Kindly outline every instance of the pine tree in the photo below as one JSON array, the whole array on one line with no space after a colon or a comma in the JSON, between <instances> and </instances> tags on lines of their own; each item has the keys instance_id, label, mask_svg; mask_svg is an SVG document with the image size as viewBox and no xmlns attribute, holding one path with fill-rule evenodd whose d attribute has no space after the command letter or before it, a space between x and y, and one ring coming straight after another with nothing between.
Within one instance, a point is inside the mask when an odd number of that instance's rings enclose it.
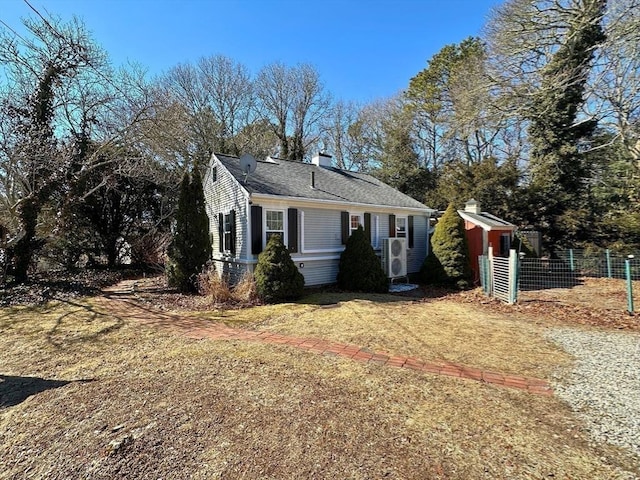
<instances>
[{"instance_id":1,"label":"pine tree","mask_svg":"<svg viewBox=\"0 0 640 480\"><path fill-rule=\"evenodd\" d=\"M431 241L431 248L430 255L425 259L421 272L424 283L454 285L460 288L468 288L471 277L471 271L468 246L462 218L457 213L452 203L447 209L436 225Z\"/></svg>"},{"instance_id":2,"label":"pine tree","mask_svg":"<svg viewBox=\"0 0 640 480\"><path fill-rule=\"evenodd\" d=\"M264 301L270 303L287 300L294 300L302 296L304 287L304 278L297 268L279 235L275 235L270 238L264 251L260 253L254 273L254 276L259 297Z\"/></svg>"},{"instance_id":3,"label":"pine tree","mask_svg":"<svg viewBox=\"0 0 640 480\"><path fill-rule=\"evenodd\" d=\"M386 276L382 268L380 260L375 253L360 225L357 230L352 233L347 242L345 249L342 253L340 259L337 280L339 287L346 290L377 293L384 293L388 292L388 284Z\"/></svg>"},{"instance_id":4,"label":"pine tree","mask_svg":"<svg viewBox=\"0 0 640 480\"><path fill-rule=\"evenodd\" d=\"M209 229L209 219L206 213L204 195L201 178L198 167L195 166L191 174L185 173L181 182L174 236L169 249L170 262L167 273L169 284L184 292L196 292L196 278L210 258L212 251Z\"/></svg>"}]
</instances>

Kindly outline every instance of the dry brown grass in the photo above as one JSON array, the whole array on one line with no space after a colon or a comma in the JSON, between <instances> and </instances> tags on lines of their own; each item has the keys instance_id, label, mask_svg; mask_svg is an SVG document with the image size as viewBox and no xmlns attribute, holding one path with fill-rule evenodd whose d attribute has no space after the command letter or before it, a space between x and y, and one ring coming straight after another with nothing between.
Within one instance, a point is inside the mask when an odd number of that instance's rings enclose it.
<instances>
[{"instance_id":1,"label":"dry brown grass","mask_svg":"<svg viewBox=\"0 0 640 480\"><path fill-rule=\"evenodd\" d=\"M530 322L516 320L507 316L484 311L476 305L461 303L454 298L419 301L388 295L358 295L335 293L315 295L304 299L303 303L261 306L248 309L219 312L199 312L197 316L238 326L244 323L258 324L258 328L288 335L329 339L338 342L355 344L372 350L417 357L426 360L443 360L491 370L530 376L548 378L552 371L569 362L570 358L558 348L543 338L543 328Z\"/></svg>"},{"instance_id":2,"label":"dry brown grass","mask_svg":"<svg viewBox=\"0 0 640 480\"><path fill-rule=\"evenodd\" d=\"M238 283L232 287L232 295L235 300L241 304L246 305L254 305L259 302L259 298L257 288L253 274L249 272L245 272Z\"/></svg>"},{"instance_id":3,"label":"dry brown grass","mask_svg":"<svg viewBox=\"0 0 640 480\"><path fill-rule=\"evenodd\" d=\"M589 308L610 310L622 312L627 310L627 287L625 279L582 277L579 284L569 288L554 288L520 292L519 299L524 302L534 300L553 302L564 305L575 305ZM633 281L632 286L636 305L636 310L640 310L640 281Z\"/></svg>"},{"instance_id":4,"label":"dry brown grass","mask_svg":"<svg viewBox=\"0 0 640 480\"><path fill-rule=\"evenodd\" d=\"M199 275L197 280L198 292L209 300L212 305L226 306L239 304L245 306L254 305L259 303L259 299L253 273L245 272L238 283L231 287L227 279L218 275L213 267L209 267Z\"/></svg>"},{"instance_id":5,"label":"dry brown grass","mask_svg":"<svg viewBox=\"0 0 640 480\"><path fill-rule=\"evenodd\" d=\"M197 280L197 287L200 294L210 299L212 303L225 304L233 299L227 280L218 275L213 266L211 266L198 275Z\"/></svg>"},{"instance_id":6,"label":"dry brown grass","mask_svg":"<svg viewBox=\"0 0 640 480\"><path fill-rule=\"evenodd\" d=\"M402 479L539 478L629 478L620 468L637 468L631 460L612 448L588 446L585 433L567 408L558 400L473 382L369 365L338 358L320 356L288 348L254 343L188 340L107 314L94 301L52 305L37 309L20 308L0 311L0 391L4 403L9 383L40 383L42 390L17 402L14 390L11 405L0 406L0 478L278 478L389 478ZM301 329L319 329L323 316L348 319L349 328L333 334L381 341L368 330L387 328L386 340L401 341L391 330L406 330L407 348L425 349L420 336L439 325L448 331L449 344L465 343L470 351L483 346L464 330L475 323L461 323L472 310L457 310L445 302L418 304L403 302L378 305L389 318L376 319L374 302L342 298L339 308L320 308L319 302L247 309L253 317L271 316L261 328L291 328L296 315ZM518 329L508 327L509 319L496 317L486 320L490 333L485 339L497 349L507 345L494 339ZM524 337L500 354L516 360ZM412 331L407 323L413 316L421 326ZM43 384L42 380L68 381L57 385ZM422 305L429 312L420 318L417 311ZM532 342L540 332L528 331ZM224 319L237 312L221 312ZM358 328L356 318L368 323Z\"/></svg>"}]
</instances>

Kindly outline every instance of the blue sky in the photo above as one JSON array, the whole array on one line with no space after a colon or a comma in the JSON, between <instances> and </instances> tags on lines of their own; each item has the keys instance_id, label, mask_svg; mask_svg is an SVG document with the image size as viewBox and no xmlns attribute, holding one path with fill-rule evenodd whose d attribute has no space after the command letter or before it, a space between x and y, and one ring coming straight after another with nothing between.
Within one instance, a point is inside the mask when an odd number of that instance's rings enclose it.
<instances>
[{"instance_id":1,"label":"blue sky","mask_svg":"<svg viewBox=\"0 0 640 480\"><path fill-rule=\"evenodd\" d=\"M179 63L194 62L204 55L223 54L244 64L254 73L266 64L277 60L290 65L309 62L318 69L326 87L336 98L365 102L388 97L406 88L411 77L424 68L428 59L445 45L459 42L466 37L479 34L492 7L502 2L493 0L313 0L28 0L37 10L58 15L67 20L74 14L83 20L95 39L109 54L115 66L129 60L147 67L151 74L159 74ZM30 14L31 10L23 0L0 0L0 20L20 31L20 18Z\"/></svg>"}]
</instances>

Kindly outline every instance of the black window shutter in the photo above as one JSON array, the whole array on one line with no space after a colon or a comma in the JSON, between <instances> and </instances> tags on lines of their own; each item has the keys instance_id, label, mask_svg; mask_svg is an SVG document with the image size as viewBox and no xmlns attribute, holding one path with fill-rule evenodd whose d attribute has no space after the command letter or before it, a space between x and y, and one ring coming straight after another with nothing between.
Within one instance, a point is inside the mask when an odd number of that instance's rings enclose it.
<instances>
[{"instance_id":1,"label":"black window shutter","mask_svg":"<svg viewBox=\"0 0 640 480\"><path fill-rule=\"evenodd\" d=\"M408 216L408 248L413 248L414 246L414 217L412 216Z\"/></svg>"},{"instance_id":2,"label":"black window shutter","mask_svg":"<svg viewBox=\"0 0 640 480\"><path fill-rule=\"evenodd\" d=\"M371 214L369 213L364 213L364 226L363 226L366 237L369 241L371 244Z\"/></svg>"},{"instance_id":3,"label":"black window shutter","mask_svg":"<svg viewBox=\"0 0 640 480\"><path fill-rule=\"evenodd\" d=\"M393 238L396 237L396 217L394 214L390 214L389 217L389 238Z\"/></svg>"},{"instance_id":4,"label":"black window shutter","mask_svg":"<svg viewBox=\"0 0 640 480\"><path fill-rule=\"evenodd\" d=\"M236 214L235 210L230 210L230 242L229 249L232 254L236 254Z\"/></svg>"},{"instance_id":5,"label":"black window shutter","mask_svg":"<svg viewBox=\"0 0 640 480\"><path fill-rule=\"evenodd\" d=\"M288 208L288 248L290 252L298 252L298 210L294 208Z\"/></svg>"},{"instance_id":6,"label":"black window shutter","mask_svg":"<svg viewBox=\"0 0 640 480\"><path fill-rule=\"evenodd\" d=\"M262 249L262 234L263 230L262 219L262 207L258 206L251 206L251 230L252 234L251 245L251 250L253 254L257 254L261 253Z\"/></svg>"},{"instance_id":7,"label":"black window shutter","mask_svg":"<svg viewBox=\"0 0 640 480\"><path fill-rule=\"evenodd\" d=\"M224 217L222 213L218 213L218 223L219 245L219 252L224 252Z\"/></svg>"},{"instance_id":8,"label":"black window shutter","mask_svg":"<svg viewBox=\"0 0 640 480\"><path fill-rule=\"evenodd\" d=\"M350 222L349 213L345 211L344 211L342 212L341 213L341 230L342 244L345 246L349 237L350 228Z\"/></svg>"}]
</instances>

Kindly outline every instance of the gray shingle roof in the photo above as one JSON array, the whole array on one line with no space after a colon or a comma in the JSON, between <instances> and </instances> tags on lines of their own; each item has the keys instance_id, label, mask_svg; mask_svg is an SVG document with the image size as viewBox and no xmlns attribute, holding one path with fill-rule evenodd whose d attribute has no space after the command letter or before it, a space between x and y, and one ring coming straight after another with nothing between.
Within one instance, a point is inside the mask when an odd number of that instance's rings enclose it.
<instances>
[{"instance_id":1,"label":"gray shingle roof","mask_svg":"<svg viewBox=\"0 0 640 480\"><path fill-rule=\"evenodd\" d=\"M499 229L502 228L506 229L510 228L514 228L516 226L487 212L475 213L470 212L462 210L458 210L459 213L463 218L468 217L469 220L478 225L484 226L490 228L495 228Z\"/></svg>"},{"instance_id":2,"label":"gray shingle roof","mask_svg":"<svg viewBox=\"0 0 640 480\"><path fill-rule=\"evenodd\" d=\"M322 167L307 163L275 159L275 163L266 161L258 161L256 170L249 175L246 182L237 157L219 154L214 154L219 160L250 194L264 194L353 203L424 209L431 210L427 206L400 192L370 175L333 168ZM314 172L315 188L311 188L311 179Z\"/></svg>"}]
</instances>

